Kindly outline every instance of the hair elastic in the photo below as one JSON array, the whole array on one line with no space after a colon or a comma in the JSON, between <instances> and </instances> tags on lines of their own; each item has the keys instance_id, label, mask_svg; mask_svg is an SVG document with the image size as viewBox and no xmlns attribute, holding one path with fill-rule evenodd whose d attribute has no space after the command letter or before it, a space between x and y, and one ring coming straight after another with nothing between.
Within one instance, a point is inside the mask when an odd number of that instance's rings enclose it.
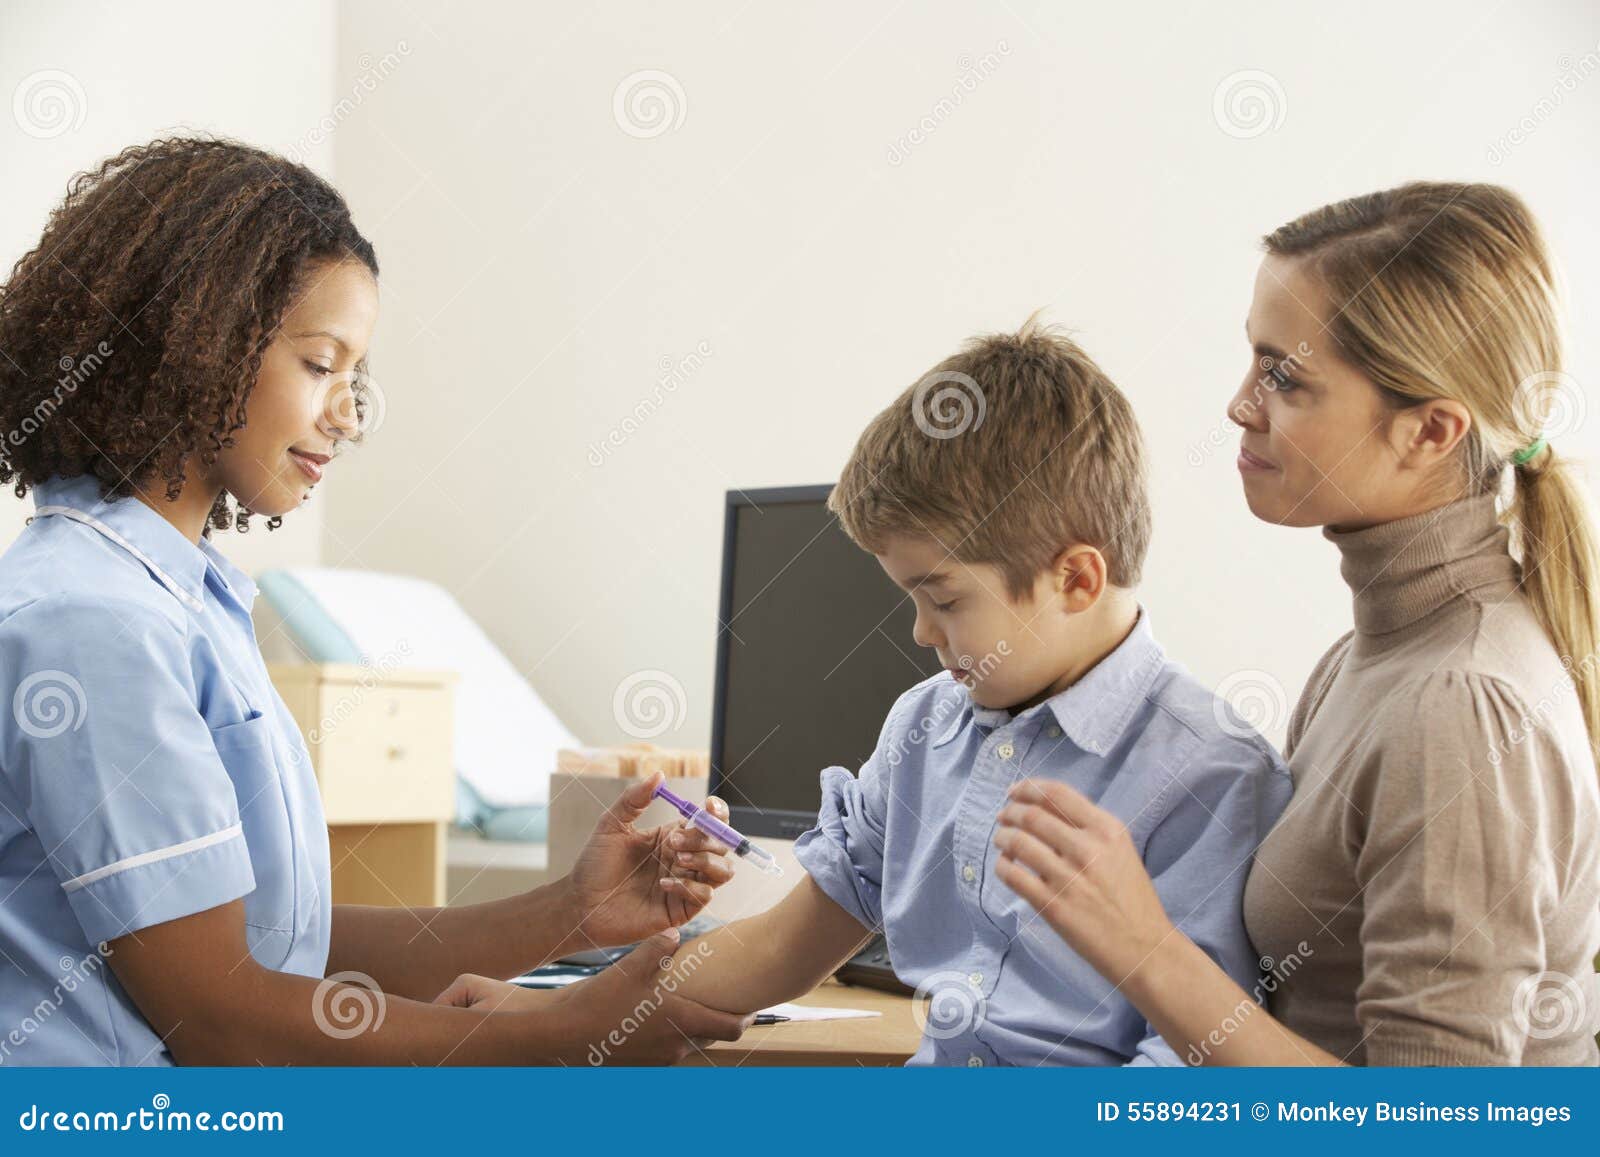
<instances>
[{"instance_id":1,"label":"hair elastic","mask_svg":"<svg viewBox=\"0 0 1600 1157\"><path fill-rule=\"evenodd\" d=\"M1547 447L1547 439L1542 435L1523 449L1513 454L1512 461L1519 466L1525 464Z\"/></svg>"}]
</instances>

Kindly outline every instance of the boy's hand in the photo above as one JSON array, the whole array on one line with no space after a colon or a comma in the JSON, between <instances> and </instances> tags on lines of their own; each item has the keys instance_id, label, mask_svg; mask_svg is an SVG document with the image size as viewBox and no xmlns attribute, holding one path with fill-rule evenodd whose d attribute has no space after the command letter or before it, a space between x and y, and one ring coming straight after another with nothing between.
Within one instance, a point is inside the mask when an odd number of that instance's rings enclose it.
<instances>
[{"instance_id":1,"label":"boy's hand","mask_svg":"<svg viewBox=\"0 0 1600 1157\"><path fill-rule=\"evenodd\" d=\"M710 902L714 889L731 879L734 870L722 845L684 822L668 824L641 833L632 825L649 804L662 777L659 772L630 787L602 817L576 861L568 880L577 928L576 938L586 946L608 946L629 943L688 921ZM710 796L704 806L717 818L726 820L729 810L721 800Z\"/></svg>"},{"instance_id":2,"label":"boy's hand","mask_svg":"<svg viewBox=\"0 0 1600 1157\"><path fill-rule=\"evenodd\" d=\"M1025 780L1010 788L1010 802L1002 809L994 842L1001 854L996 867L999 879L1034 907L1065 941L1114 984L1121 985L1149 959L1175 930L1123 823L1075 790L1058 782Z\"/></svg>"}]
</instances>

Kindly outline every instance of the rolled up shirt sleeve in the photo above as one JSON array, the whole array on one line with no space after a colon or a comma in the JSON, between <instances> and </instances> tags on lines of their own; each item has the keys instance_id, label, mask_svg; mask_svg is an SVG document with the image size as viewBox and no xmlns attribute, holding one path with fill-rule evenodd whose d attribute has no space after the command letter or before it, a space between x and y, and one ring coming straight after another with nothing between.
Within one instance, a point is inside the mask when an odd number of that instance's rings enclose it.
<instances>
[{"instance_id":1,"label":"rolled up shirt sleeve","mask_svg":"<svg viewBox=\"0 0 1600 1157\"><path fill-rule=\"evenodd\" d=\"M897 731L906 700L904 696L891 711L881 731L875 750L856 776L843 767L829 767L821 773L822 798L817 826L800 837L794 848L798 861L823 891L867 928L881 931L883 923L882 894L890 762L886 754Z\"/></svg>"},{"instance_id":2,"label":"rolled up shirt sleeve","mask_svg":"<svg viewBox=\"0 0 1600 1157\"><path fill-rule=\"evenodd\" d=\"M184 622L133 600L105 601L63 596L30 603L0 623L0 683L13 707L0 729L0 772L22 806L88 942L96 943L223 904L251 893L255 883L233 783L218 753L218 740L201 713Z\"/></svg>"}]
</instances>

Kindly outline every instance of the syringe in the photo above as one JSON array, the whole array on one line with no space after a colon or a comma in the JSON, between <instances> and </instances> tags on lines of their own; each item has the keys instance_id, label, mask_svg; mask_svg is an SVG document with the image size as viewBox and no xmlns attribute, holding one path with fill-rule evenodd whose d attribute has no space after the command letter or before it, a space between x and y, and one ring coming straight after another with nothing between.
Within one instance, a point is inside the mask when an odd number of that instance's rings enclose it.
<instances>
[{"instance_id":1,"label":"syringe","mask_svg":"<svg viewBox=\"0 0 1600 1157\"><path fill-rule=\"evenodd\" d=\"M705 809L678 796L663 785L657 787L653 794L662 799L677 810L688 823L725 845L737 856L745 860L769 875L782 876L784 871L771 855Z\"/></svg>"}]
</instances>

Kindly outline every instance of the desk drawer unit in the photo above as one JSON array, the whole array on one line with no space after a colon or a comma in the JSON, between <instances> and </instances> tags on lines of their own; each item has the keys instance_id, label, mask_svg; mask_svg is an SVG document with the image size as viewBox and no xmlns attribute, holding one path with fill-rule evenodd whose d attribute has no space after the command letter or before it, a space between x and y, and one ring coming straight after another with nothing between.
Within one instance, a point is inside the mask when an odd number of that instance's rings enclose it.
<instances>
[{"instance_id":1,"label":"desk drawer unit","mask_svg":"<svg viewBox=\"0 0 1600 1157\"><path fill-rule=\"evenodd\" d=\"M454 673L438 671L408 670L388 671L348 664L272 664L268 671L306 740L329 824L336 903L431 905L443 903L445 827L454 815L453 720Z\"/></svg>"}]
</instances>

